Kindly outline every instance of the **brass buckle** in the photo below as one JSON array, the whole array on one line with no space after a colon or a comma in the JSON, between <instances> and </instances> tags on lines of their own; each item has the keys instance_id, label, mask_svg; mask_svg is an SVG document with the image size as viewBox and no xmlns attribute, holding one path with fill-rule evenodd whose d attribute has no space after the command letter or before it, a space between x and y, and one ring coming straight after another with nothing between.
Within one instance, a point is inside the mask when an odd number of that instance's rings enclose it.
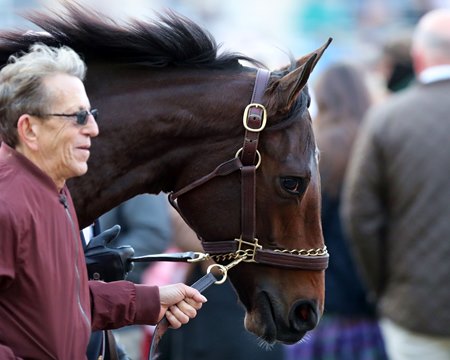
<instances>
[{"instance_id":1,"label":"brass buckle","mask_svg":"<svg viewBox=\"0 0 450 360\"><path fill-rule=\"evenodd\" d=\"M236 252L237 256L241 256L244 257L244 262L256 262L255 257L257 249L262 249L262 246L258 244L258 239L254 237L254 242L245 241L241 238L237 239L233 239L238 242L238 249ZM249 247L251 248L244 249L243 250L242 245L244 245Z\"/></svg>"},{"instance_id":2,"label":"brass buckle","mask_svg":"<svg viewBox=\"0 0 450 360\"><path fill-rule=\"evenodd\" d=\"M263 105L256 103L252 103L246 106L243 117L243 125L246 130L253 132L260 132L265 128L267 120L267 113L266 109ZM249 127L247 123L247 121L249 110L253 107L254 107L262 109L263 113L262 119L262 123L260 127L255 129Z\"/></svg>"}]
</instances>

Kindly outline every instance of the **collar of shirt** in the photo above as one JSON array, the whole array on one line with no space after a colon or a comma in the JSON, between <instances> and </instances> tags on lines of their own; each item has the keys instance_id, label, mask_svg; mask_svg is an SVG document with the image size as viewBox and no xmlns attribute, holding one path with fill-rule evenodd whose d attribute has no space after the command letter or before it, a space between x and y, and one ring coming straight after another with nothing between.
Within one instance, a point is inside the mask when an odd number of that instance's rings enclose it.
<instances>
[{"instance_id":1,"label":"collar of shirt","mask_svg":"<svg viewBox=\"0 0 450 360\"><path fill-rule=\"evenodd\" d=\"M90 226L83 229L82 230L84 236L85 244L87 245L90 241L93 236L93 231L92 226Z\"/></svg>"},{"instance_id":2,"label":"collar of shirt","mask_svg":"<svg viewBox=\"0 0 450 360\"><path fill-rule=\"evenodd\" d=\"M450 65L440 65L438 66L434 66L426 69L419 74L419 79L421 83L426 84L442 80L445 80L450 79Z\"/></svg>"}]
</instances>

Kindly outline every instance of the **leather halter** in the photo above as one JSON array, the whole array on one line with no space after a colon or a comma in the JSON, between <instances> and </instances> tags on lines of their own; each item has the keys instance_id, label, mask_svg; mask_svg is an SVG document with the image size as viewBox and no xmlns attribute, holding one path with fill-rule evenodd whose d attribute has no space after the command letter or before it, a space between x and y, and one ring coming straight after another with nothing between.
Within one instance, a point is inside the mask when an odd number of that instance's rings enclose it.
<instances>
[{"instance_id":1,"label":"leather halter","mask_svg":"<svg viewBox=\"0 0 450 360\"><path fill-rule=\"evenodd\" d=\"M255 237L256 227L256 171L261 161L261 156L258 151L259 133L264 129L267 119L267 113L265 108L262 104L262 99L270 77L270 71L258 68L251 102L244 111L243 122L245 133L243 146L236 154L234 158L221 164L212 172L177 191L169 194L169 200L172 205L187 222L177 203L177 198L207 182L217 176L225 176L236 171L241 171L241 235L239 239L220 241L205 241L201 239L204 250L216 260L232 260L241 259L246 262L254 262L284 268L308 270L325 270L328 265L329 256L326 248L293 250L279 249L272 250L263 248Z\"/></svg>"}]
</instances>

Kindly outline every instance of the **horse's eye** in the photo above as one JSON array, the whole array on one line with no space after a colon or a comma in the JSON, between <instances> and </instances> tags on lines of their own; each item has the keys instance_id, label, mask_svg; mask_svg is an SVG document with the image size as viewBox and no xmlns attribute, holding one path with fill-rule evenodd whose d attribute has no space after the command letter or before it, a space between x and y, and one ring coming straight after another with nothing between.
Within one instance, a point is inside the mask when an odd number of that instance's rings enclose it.
<instances>
[{"instance_id":1,"label":"horse's eye","mask_svg":"<svg viewBox=\"0 0 450 360\"><path fill-rule=\"evenodd\" d=\"M291 194L296 195L298 196L303 194L308 184L308 180L300 177L282 177L281 180L281 184L284 190Z\"/></svg>"}]
</instances>

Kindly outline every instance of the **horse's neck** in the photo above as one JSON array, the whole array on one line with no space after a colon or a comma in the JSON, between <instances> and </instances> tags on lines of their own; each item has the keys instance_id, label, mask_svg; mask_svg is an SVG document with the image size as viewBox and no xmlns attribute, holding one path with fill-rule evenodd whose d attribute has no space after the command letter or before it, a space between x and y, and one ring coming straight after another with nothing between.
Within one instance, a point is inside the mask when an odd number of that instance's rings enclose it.
<instances>
[{"instance_id":1,"label":"horse's neck","mask_svg":"<svg viewBox=\"0 0 450 360\"><path fill-rule=\"evenodd\" d=\"M91 73L90 83L86 85L93 106L100 109L101 117L99 121L100 135L93 142L88 173L82 177L72 180L69 184L78 213L81 227L90 223L97 217L126 200L140 193L152 193L167 192L174 189L185 165L197 159L202 152L214 151L214 147L225 142L239 132L239 127L228 120L231 104L225 104L223 96L217 88L221 83L213 85L207 77L187 75L180 79L180 74L162 75L151 72L147 79L130 76L126 79L100 79ZM101 90L98 86L89 87L91 83L106 84ZM230 95L230 100L235 102L234 96Z\"/></svg>"}]
</instances>

